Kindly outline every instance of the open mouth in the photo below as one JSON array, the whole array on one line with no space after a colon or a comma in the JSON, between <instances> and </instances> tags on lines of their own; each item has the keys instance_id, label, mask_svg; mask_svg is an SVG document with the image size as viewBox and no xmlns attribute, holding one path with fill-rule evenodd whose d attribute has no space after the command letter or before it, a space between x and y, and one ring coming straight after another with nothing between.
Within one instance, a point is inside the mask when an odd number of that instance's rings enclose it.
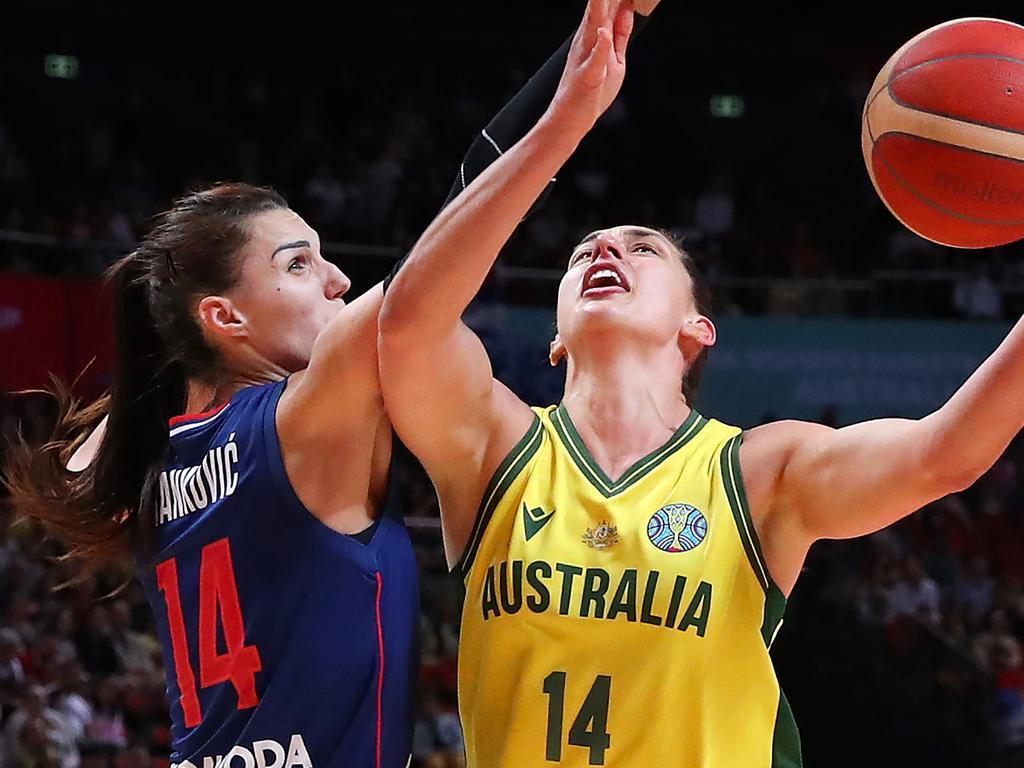
<instances>
[{"instance_id":1,"label":"open mouth","mask_svg":"<svg viewBox=\"0 0 1024 768\"><path fill-rule=\"evenodd\" d=\"M617 265L613 262L602 262L590 266L584 275L581 292L582 296L591 296L610 295L616 293L627 293L630 289L628 281Z\"/></svg>"}]
</instances>

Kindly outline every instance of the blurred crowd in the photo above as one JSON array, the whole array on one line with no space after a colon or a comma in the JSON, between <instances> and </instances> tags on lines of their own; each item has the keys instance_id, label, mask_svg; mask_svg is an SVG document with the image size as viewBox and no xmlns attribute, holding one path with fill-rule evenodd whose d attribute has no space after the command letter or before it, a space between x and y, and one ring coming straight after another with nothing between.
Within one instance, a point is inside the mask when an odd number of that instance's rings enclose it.
<instances>
[{"instance_id":1,"label":"blurred crowd","mask_svg":"<svg viewBox=\"0 0 1024 768\"><path fill-rule=\"evenodd\" d=\"M962 705L969 702L988 729L986 743L1021 757L1024 752L1024 514L1024 447L1019 440L974 487L938 501L900 523L861 541L832 545L843 562L831 587L837 600L846 601L861 621L882 631L885 652L899 664L905 661L926 673L945 697Z\"/></svg>"},{"instance_id":2,"label":"blurred crowd","mask_svg":"<svg viewBox=\"0 0 1024 768\"><path fill-rule=\"evenodd\" d=\"M300 58L268 56L248 49L233 56L199 42L215 32L188 28L199 46L194 58L183 61L173 33L154 41L125 67L126 51L102 46L106 27L78 31L81 77L54 81L37 66L0 82L0 232L0 270L95 275L143 234L148 219L180 192L226 178L275 185L319 232L324 242L380 247L379 256L341 255L342 267L358 272L363 261L392 260L429 224L456 176L459 160L478 131L548 55L573 22L568 12L553 31L526 39L475 37L458 41L477 62L470 68L449 45L410 68L400 47L409 30L391 30L395 45L384 60L371 39L324 51L311 37L329 33L301 27L312 43ZM620 98L565 168L544 208L526 223L505 254L505 265L561 270L575 240L590 230L630 220L667 228L684 237L715 286L719 313L950 316L997 319L1019 314L1024 294L1024 251L1018 245L968 255L927 243L899 226L870 186L859 148L860 110L872 78L890 51L867 34L858 48L812 45L766 54L767 41L724 49L707 40L689 38L683 49L672 40L678 30L670 18L652 23L634 45L634 71ZM712 106L724 91L741 106L738 117L714 116ZM551 286L540 280L516 293L516 300L548 300ZM666 92L665 68L705 74L683 78ZM259 43L270 35L265 25L240 28ZM187 94L187 115L173 105ZM486 53L496 47L511 66ZM49 250L42 243L74 244Z\"/></svg>"}]
</instances>

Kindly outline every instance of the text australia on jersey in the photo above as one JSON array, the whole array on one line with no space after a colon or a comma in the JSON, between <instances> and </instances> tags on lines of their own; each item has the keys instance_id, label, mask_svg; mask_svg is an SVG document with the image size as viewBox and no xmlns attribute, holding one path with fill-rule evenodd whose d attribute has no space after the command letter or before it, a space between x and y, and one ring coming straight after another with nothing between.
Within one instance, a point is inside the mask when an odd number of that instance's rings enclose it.
<instances>
[{"instance_id":1,"label":"text australia on jersey","mask_svg":"<svg viewBox=\"0 0 1024 768\"><path fill-rule=\"evenodd\" d=\"M489 565L484 577L480 608L485 621L515 614L524 609L537 613L553 611L562 616L636 622L688 631L693 628L701 638L705 634L712 604L712 585L704 580L690 586L686 576L677 573L671 581L655 570L625 569L617 579L603 568L581 566L559 562L511 560Z\"/></svg>"}]
</instances>

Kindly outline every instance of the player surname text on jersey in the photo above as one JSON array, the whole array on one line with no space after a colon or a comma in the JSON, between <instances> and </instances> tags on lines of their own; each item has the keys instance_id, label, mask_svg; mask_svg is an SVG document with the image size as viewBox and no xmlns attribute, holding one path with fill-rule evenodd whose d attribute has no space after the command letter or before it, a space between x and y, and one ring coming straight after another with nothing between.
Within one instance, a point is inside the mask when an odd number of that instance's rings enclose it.
<instances>
[{"instance_id":1,"label":"player surname text on jersey","mask_svg":"<svg viewBox=\"0 0 1024 768\"><path fill-rule=\"evenodd\" d=\"M303 739L299 733L291 736L288 747L274 740L257 740L248 748L239 745L232 748L226 755L208 756L201 758L200 762L189 760L171 764L171 768L313 768L313 763L310 758Z\"/></svg>"},{"instance_id":2,"label":"player surname text on jersey","mask_svg":"<svg viewBox=\"0 0 1024 768\"><path fill-rule=\"evenodd\" d=\"M239 451L234 432L224 445L211 448L200 464L173 470L161 472L159 480L160 503L156 515L156 526L188 515L233 494L238 485L238 471Z\"/></svg>"}]
</instances>

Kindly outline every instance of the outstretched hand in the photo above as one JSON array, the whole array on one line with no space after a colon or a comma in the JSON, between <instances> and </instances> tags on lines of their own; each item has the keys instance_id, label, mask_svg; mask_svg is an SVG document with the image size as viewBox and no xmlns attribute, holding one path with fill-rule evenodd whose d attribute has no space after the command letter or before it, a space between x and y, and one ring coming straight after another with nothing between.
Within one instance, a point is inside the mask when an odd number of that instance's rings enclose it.
<instances>
[{"instance_id":1,"label":"outstretched hand","mask_svg":"<svg viewBox=\"0 0 1024 768\"><path fill-rule=\"evenodd\" d=\"M625 75L626 51L633 25L633 2L629 0L589 0L582 22L573 40L563 74L549 111L549 116L561 127L576 134L582 138L614 101L620 89Z\"/></svg>"},{"instance_id":2,"label":"outstretched hand","mask_svg":"<svg viewBox=\"0 0 1024 768\"><path fill-rule=\"evenodd\" d=\"M632 8L634 12L643 16L649 16L657 6L661 0L632 0Z\"/></svg>"}]
</instances>

